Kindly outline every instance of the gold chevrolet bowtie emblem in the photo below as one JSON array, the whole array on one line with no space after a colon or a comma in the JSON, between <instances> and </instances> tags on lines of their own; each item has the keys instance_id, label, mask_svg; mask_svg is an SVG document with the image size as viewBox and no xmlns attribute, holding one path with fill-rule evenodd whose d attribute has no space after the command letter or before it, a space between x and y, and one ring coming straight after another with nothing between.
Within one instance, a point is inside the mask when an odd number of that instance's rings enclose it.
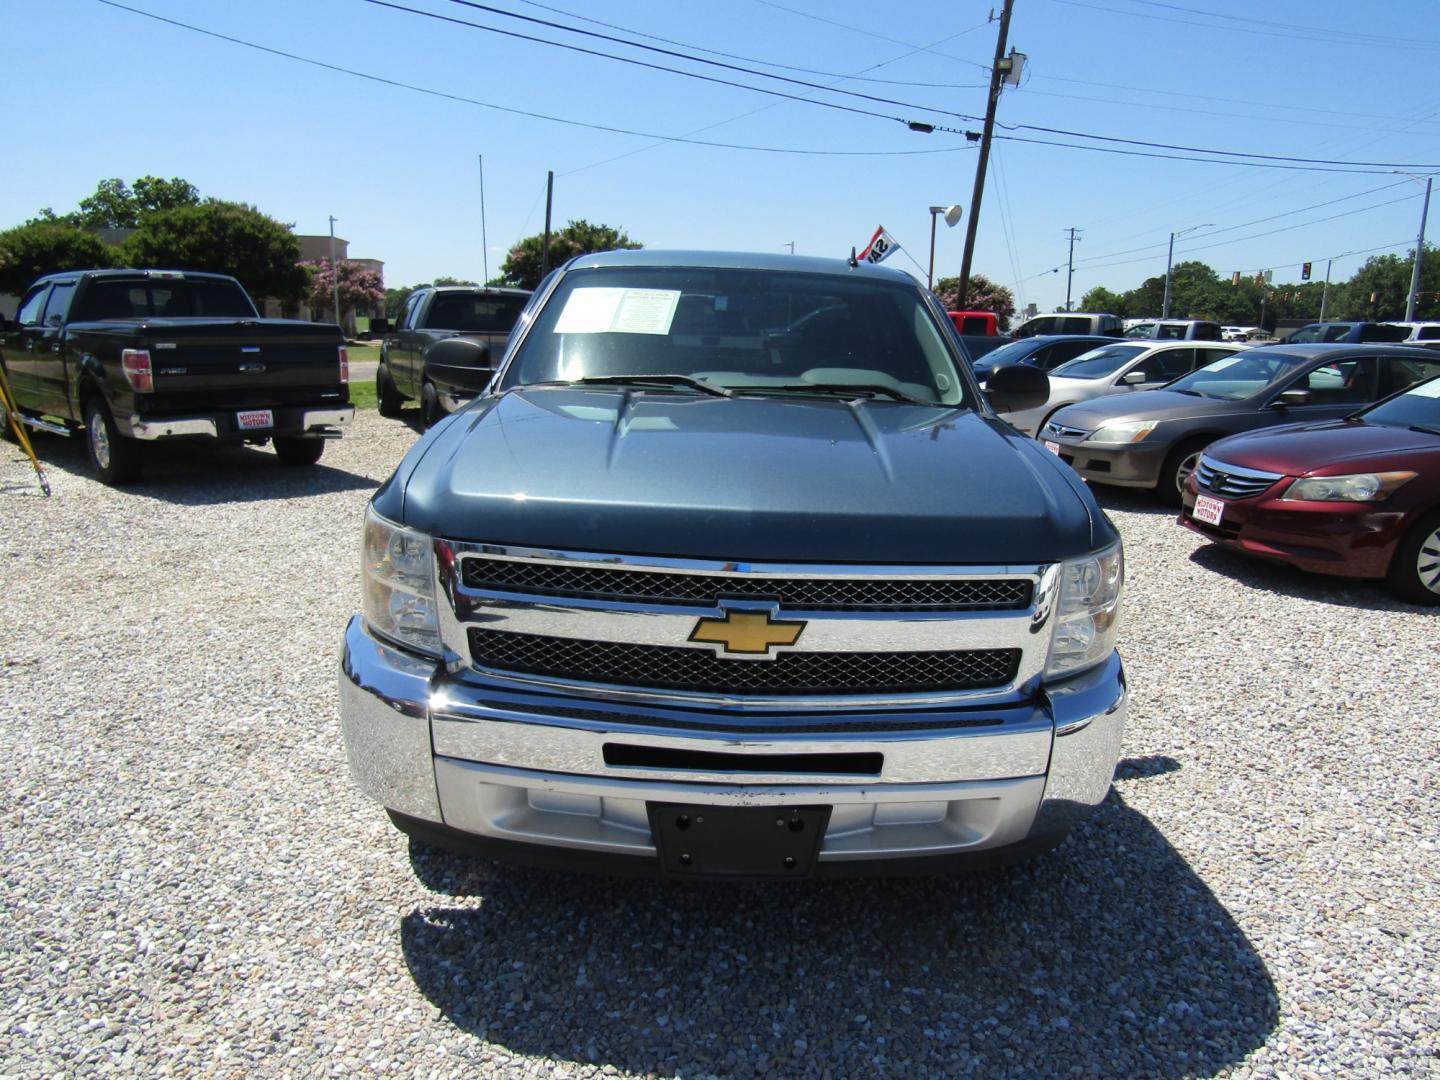
<instances>
[{"instance_id":1,"label":"gold chevrolet bowtie emblem","mask_svg":"<svg viewBox=\"0 0 1440 1080\"><path fill-rule=\"evenodd\" d=\"M795 644L807 623L800 621L774 621L768 612L747 612L728 610L723 618L700 618L689 637L689 641L720 645L722 654L769 655L773 646L787 646Z\"/></svg>"}]
</instances>

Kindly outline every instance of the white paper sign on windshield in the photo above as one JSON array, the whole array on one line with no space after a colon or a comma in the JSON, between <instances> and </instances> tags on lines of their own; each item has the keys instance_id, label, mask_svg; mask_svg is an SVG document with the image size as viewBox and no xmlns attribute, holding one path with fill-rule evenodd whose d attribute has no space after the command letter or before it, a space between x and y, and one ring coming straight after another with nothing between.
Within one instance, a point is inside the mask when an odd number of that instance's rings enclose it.
<instances>
[{"instance_id":1,"label":"white paper sign on windshield","mask_svg":"<svg viewBox=\"0 0 1440 1080\"><path fill-rule=\"evenodd\" d=\"M559 334L628 333L662 335L669 333L681 294L680 290L670 290L597 287L574 289L567 299L553 332Z\"/></svg>"},{"instance_id":2,"label":"white paper sign on windshield","mask_svg":"<svg viewBox=\"0 0 1440 1080\"><path fill-rule=\"evenodd\" d=\"M1241 358L1237 356L1228 358L1214 362L1202 369L1208 372L1216 372L1225 370L1239 362Z\"/></svg>"},{"instance_id":3,"label":"white paper sign on windshield","mask_svg":"<svg viewBox=\"0 0 1440 1080\"><path fill-rule=\"evenodd\" d=\"M1407 391L1408 394L1436 399L1440 399L1440 379L1434 379L1427 383L1415 387Z\"/></svg>"}]
</instances>

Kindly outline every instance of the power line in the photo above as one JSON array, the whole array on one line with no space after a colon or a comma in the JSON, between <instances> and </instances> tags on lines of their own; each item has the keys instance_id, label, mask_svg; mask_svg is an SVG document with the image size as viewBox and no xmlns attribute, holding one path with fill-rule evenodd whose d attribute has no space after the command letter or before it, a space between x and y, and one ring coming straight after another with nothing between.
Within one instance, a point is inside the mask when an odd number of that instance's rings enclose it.
<instances>
[{"instance_id":1,"label":"power line","mask_svg":"<svg viewBox=\"0 0 1440 1080\"><path fill-rule=\"evenodd\" d=\"M925 150L878 151L868 150L817 150L732 143L669 136L655 133L587 122L502 105L380 76L238 38L127 5L116 0L95 0L101 4L209 37L275 56L387 86L505 113L584 129L649 139L656 139L698 146L765 153L834 157L885 157L951 153L968 149L959 147Z\"/></svg>"},{"instance_id":2,"label":"power line","mask_svg":"<svg viewBox=\"0 0 1440 1080\"><path fill-rule=\"evenodd\" d=\"M1265 161L1227 160L1210 157L1176 154L1168 154L1031 138L1021 136L996 134L995 138L1036 145L1061 147L1127 156L1166 160L1193 161L1219 165L1252 167L1304 172L1318 172L1360 175L1384 175L1394 170L1373 168L1343 168L1315 165L1288 164ZM1418 166L1422 169L1434 169L1436 166Z\"/></svg>"},{"instance_id":3,"label":"power line","mask_svg":"<svg viewBox=\"0 0 1440 1080\"><path fill-rule=\"evenodd\" d=\"M460 6L667 56L753 76L868 101L973 120L978 117L853 91L833 89L818 83L760 71L721 61L696 56L508 11L472 0L449 0ZM601 51L489 26L395 3L390 0L363 0L367 3L423 17L624 63L743 89L908 124L905 119L862 109L806 98L646 62Z\"/></svg>"},{"instance_id":4,"label":"power line","mask_svg":"<svg viewBox=\"0 0 1440 1080\"><path fill-rule=\"evenodd\" d=\"M984 89L984 84L962 84L883 79L861 75L846 75L749 57L663 37L590 17L534 0L517 0L524 4L591 24L622 32L646 39L752 64L844 80L933 89ZM980 23L942 39L937 45L982 28L989 23ZM910 52L927 51L934 46L913 48Z\"/></svg>"},{"instance_id":5,"label":"power line","mask_svg":"<svg viewBox=\"0 0 1440 1080\"><path fill-rule=\"evenodd\" d=\"M857 27L793 8L768 0L755 0L756 3L800 17L856 33L870 40L880 40L910 48L923 48L901 39L887 37L874 31ZM930 47L923 50L971 66L988 73L991 65L940 52Z\"/></svg>"},{"instance_id":6,"label":"power line","mask_svg":"<svg viewBox=\"0 0 1440 1080\"><path fill-rule=\"evenodd\" d=\"M1129 0L1135 4L1277 29L1290 36L1296 28L1293 24L1186 7L1157 0ZM1366 42L1383 46L1404 46L1416 44L1432 47L1440 47L1440 42L1418 41L1414 39L1368 34L1347 29L1332 29L1323 27L1303 26L1299 28L1309 32L1335 35L1342 43Z\"/></svg>"}]
</instances>

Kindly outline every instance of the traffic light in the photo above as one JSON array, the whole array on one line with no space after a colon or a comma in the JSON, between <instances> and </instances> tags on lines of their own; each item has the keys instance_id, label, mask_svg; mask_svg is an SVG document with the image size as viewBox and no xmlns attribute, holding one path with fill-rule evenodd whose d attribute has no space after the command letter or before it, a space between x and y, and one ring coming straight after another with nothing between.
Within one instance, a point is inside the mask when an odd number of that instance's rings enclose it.
<instances>
[{"instance_id":1,"label":"traffic light","mask_svg":"<svg viewBox=\"0 0 1440 1080\"><path fill-rule=\"evenodd\" d=\"M1309 281L1311 277L1311 272L1312 266L1311 262L1303 262L1301 276L1302 281Z\"/></svg>"}]
</instances>

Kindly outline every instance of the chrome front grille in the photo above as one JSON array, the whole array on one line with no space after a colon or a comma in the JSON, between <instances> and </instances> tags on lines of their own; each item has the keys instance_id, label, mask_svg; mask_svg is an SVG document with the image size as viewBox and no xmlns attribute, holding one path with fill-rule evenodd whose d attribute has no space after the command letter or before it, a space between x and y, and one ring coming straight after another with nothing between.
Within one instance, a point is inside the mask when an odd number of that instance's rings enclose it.
<instances>
[{"instance_id":1,"label":"chrome front grille","mask_svg":"<svg viewBox=\"0 0 1440 1080\"><path fill-rule=\"evenodd\" d=\"M1282 478L1283 474L1255 470L1233 465L1202 455L1195 469L1196 484L1200 489L1229 498L1248 498L1262 493Z\"/></svg>"},{"instance_id":2,"label":"chrome front grille","mask_svg":"<svg viewBox=\"0 0 1440 1080\"><path fill-rule=\"evenodd\" d=\"M1032 582L1023 578L975 579L778 577L733 573L705 573L568 565L470 556L462 559L462 581L470 589L598 600L620 600L655 604L715 606L721 599L769 600L784 606L812 610L867 611L943 610L947 611L1024 609L1031 603Z\"/></svg>"},{"instance_id":3,"label":"chrome front grille","mask_svg":"<svg viewBox=\"0 0 1440 1080\"><path fill-rule=\"evenodd\" d=\"M919 709L1020 700L1033 694L1043 675L1060 566L1051 564L894 566L845 564L744 563L537 549L437 539L435 566L442 640L453 665L463 666L488 683L589 699L696 707L820 710L906 707Z\"/></svg>"},{"instance_id":4,"label":"chrome front grille","mask_svg":"<svg viewBox=\"0 0 1440 1080\"><path fill-rule=\"evenodd\" d=\"M969 690L1005 685L1014 678L1022 650L1002 649L867 653L787 652L765 662L724 659L707 650L683 647L577 640L472 628L467 631L472 659L484 668L572 681L650 687L725 695L901 694Z\"/></svg>"},{"instance_id":5,"label":"chrome front grille","mask_svg":"<svg viewBox=\"0 0 1440 1080\"><path fill-rule=\"evenodd\" d=\"M1059 438L1081 438L1088 434L1087 429L1063 425L1052 421L1045 426L1044 433L1052 437Z\"/></svg>"}]
</instances>

